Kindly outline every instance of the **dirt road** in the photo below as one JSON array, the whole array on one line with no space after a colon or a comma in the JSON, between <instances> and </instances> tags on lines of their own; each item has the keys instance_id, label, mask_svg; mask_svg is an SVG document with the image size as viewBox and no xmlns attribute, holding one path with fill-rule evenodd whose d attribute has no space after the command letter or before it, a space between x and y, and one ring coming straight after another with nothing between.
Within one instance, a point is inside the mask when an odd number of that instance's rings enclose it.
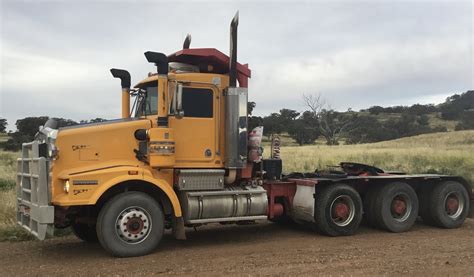
<instances>
[{"instance_id":1,"label":"dirt road","mask_svg":"<svg viewBox=\"0 0 474 277\"><path fill-rule=\"evenodd\" d=\"M318 235L306 229L292 227L283 227L270 223L241 226L230 225L226 226L216 225L199 228L197 232L191 229L187 233L188 241L176 241L169 234L165 237L159 250L145 257L120 259L108 256L98 244L83 243L74 237L55 238L44 242L35 241L10 243L0 243L0 275L14 276L23 275L133 275L167 274L186 275L286 275L290 274L309 275L321 274L344 275L388 274L457 275L474 275L474 220L469 218L462 228L454 230L446 230L429 227L419 223L408 233L394 234L363 227L356 236L331 238Z\"/></svg>"}]
</instances>

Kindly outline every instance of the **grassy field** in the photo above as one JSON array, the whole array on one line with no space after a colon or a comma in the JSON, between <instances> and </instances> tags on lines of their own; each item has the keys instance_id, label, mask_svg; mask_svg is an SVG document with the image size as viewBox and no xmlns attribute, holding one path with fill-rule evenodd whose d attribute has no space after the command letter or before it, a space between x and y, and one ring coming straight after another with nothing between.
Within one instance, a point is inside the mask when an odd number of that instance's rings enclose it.
<instances>
[{"instance_id":1,"label":"grassy field","mask_svg":"<svg viewBox=\"0 0 474 277\"><path fill-rule=\"evenodd\" d=\"M358 162L376 166L383 169L393 171L403 171L409 173L432 173L458 175L465 177L474 184L474 131L458 131L454 132L427 134L390 141L368 144L334 146L316 145L298 147L294 146L282 147L281 152L285 173L297 171L311 172L317 169L323 169L330 165L336 165L342 161ZM268 149L266 154L270 154Z\"/></svg>"},{"instance_id":2,"label":"grassy field","mask_svg":"<svg viewBox=\"0 0 474 277\"><path fill-rule=\"evenodd\" d=\"M460 131L454 132L429 134L390 141L370 144L329 146L325 145L321 142L315 145L298 147L287 137L283 137L282 142L281 154L284 166L284 172L288 173L296 171L311 172L317 169L324 169L329 165L336 165L342 161L360 162L372 165L388 170L404 171L408 173L433 173L459 175L468 179L470 183L474 184L474 131ZM8 152L0 152L0 240L20 240L30 238L15 226L15 194L14 189L15 184L16 160L19 154ZM269 155L270 149L268 141L265 141L265 157Z\"/></svg>"},{"instance_id":3,"label":"grassy field","mask_svg":"<svg viewBox=\"0 0 474 277\"><path fill-rule=\"evenodd\" d=\"M21 240L31 238L28 234L15 226L15 189L16 160L19 156L19 153L5 152L0 152L0 241L7 240Z\"/></svg>"}]
</instances>

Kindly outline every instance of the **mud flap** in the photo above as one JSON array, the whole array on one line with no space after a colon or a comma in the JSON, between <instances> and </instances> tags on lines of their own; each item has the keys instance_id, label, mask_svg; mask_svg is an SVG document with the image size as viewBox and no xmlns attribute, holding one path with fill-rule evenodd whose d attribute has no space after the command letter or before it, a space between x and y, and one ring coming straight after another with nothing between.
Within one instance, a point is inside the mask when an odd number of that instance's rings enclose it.
<instances>
[{"instance_id":1,"label":"mud flap","mask_svg":"<svg viewBox=\"0 0 474 277\"><path fill-rule=\"evenodd\" d=\"M173 217L173 236L178 240L186 240L185 228L184 223L183 217L177 217L179 218Z\"/></svg>"}]
</instances>

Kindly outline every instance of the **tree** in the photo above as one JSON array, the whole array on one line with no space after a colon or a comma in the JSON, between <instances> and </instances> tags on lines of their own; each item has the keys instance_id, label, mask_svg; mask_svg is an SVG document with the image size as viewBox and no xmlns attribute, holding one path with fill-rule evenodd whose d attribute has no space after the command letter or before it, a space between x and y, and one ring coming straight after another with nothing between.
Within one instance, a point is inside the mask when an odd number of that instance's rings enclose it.
<instances>
[{"instance_id":1,"label":"tree","mask_svg":"<svg viewBox=\"0 0 474 277\"><path fill-rule=\"evenodd\" d=\"M253 111L256 106L256 103L252 101L248 101L250 102L247 102L247 112L249 116L251 116Z\"/></svg>"},{"instance_id":2,"label":"tree","mask_svg":"<svg viewBox=\"0 0 474 277\"><path fill-rule=\"evenodd\" d=\"M6 127L8 124L6 119L0 118L0 133L5 133L6 129Z\"/></svg>"},{"instance_id":3,"label":"tree","mask_svg":"<svg viewBox=\"0 0 474 277\"><path fill-rule=\"evenodd\" d=\"M420 115L417 119L417 123L422 126L428 126L429 124L429 117L425 114Z\"/></svg>"},{"instance_id":4,"label":"tree","mask_svg":"<svg viewBox=\"0 0 474 277\"><path fill-rule=\"evenodd\" d=\"M382 123L378 120L376 116L370 115L358 115L353 128L350 133L347 134L346 139L346 143L350 144L365 143L369 143L397 138L398 134L396 130L388 128Z\"/></svg>"},{"instance_id":5,"label":"tree","mask_svg":"<svg viewBox=\"0 0 474 277\"><path fill-rule=\"evenodd\" d=\"M80 124L97 123L107 121L106 119L100 118L94 118L96 119L86 120L80 120L79 123Z\"/></svg>"},{"instance_id":6,"label":"tree","mask_svg":"<svg viewBox=\"0 0 474 277\"><path fill-rule=\"evenodd\" d=\"M288 133L299 145L310 144L314 142L320 135L319 130L319 126L317 125L317 121L314 117L313 113L309 111L305 111L298 119L294 120L288 128Z\"/></svg>"},{"instance_id":7,"label":"tree","mask_svg":"<svg viewBox=\"0 0 474 277\"><path fill-rule=\"evenodd\" d=\"M75 121L70 119L58 118L54 118L58 123L58 127L64 127L78 125L79 123Z\"/></svg>"},{"instance_id":8,"label":"tree","mask_svg":"<svg viewBox=\"0 0 474 277\"><path fill-rule=\"evenodd\" d=\"M264 117L262 121L264 128L263 133L264 131L264 135L268 136L269 138L274 134L281 134L284 130L283 126L281 123L281 119L279 114L277 113L273 113L268 116Z\"/></svg>"},{"instance_id":9,"label":"tree","mask_svg":"<svg viewBox=\"0 0 474 277\"><path fill-rule=\"evenodd\" d=\"M309 109L314 119L319 127L320 134L325 138L328 145L335 145L339 144L339 141L343 136L348 134L354 126L354 123L356 118L354 112L350 112L342 113L335 111L328 105L324 102L320 95L315 95L311 94L309 95L303 95L304 102Z\"/></svg>"},{"instance_id":10,"label":"tree","mask_svg":"<svg viewBox=\"0 0 474 277\"><path fill-rule=\"evenodd\" d=\"M10 139L3 144L4 150L17 151L21 149L22 143L33 141L35 134L39 131L39 127L44 125L49 118L50 117L44 116L38 117L27 117L16 121L17 131L10 134ZM61 127L77 125L78 123L74 121L69 119L59 118L54 118L58 123L58 127Z\"/></svg>"},{"instance_id":11,"label":"tree","mask_svg":"<svg viewBox=\"0 0 474 277\"><path fill-rule=\"evenodd\" d=\"M472 90L461 94L462 95L455 94L451 96L446 99L445 103L441 104L439 108L441 113L441 118L447 120L453 120L460 119L463 115L464 111L474 110L474 90Z\"/></svg>"},{"instance_id":12,"label":"tree","mask_svg":"<svg viewBox=\"0 0 474 277\"><path fill-rule=\"evenodd\" d=\"M474 128L474 110L469 110L471 111L465 111L462 116L460 122L456 125L455 130L473 130Z\"/></svg>"}]
</instances>

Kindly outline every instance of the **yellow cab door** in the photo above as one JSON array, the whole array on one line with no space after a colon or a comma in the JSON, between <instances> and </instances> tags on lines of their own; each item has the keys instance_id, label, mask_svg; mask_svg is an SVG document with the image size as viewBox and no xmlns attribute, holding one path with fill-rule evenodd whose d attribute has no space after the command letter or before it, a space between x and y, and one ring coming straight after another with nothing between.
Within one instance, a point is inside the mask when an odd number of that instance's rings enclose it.
<instances>
[{"instance_id":1,"label":"yellow cab door","mask_svg":"<svg viewBox=\"0 0 474 277\"><path fill-rule=\"evenodd\" d=\"M221 167L219 154L217 130L219 114L219 92L214 86L202 84L191 84L183 86L182 97L182 107L184 111L183 117L179 119L175 116L171 115L169 118L169 127L174 130L175 146L175 159L176 157L175 167L182 168L187 168L191 167L196 168L204 168Z\"/></svg>"}]
</instances>

